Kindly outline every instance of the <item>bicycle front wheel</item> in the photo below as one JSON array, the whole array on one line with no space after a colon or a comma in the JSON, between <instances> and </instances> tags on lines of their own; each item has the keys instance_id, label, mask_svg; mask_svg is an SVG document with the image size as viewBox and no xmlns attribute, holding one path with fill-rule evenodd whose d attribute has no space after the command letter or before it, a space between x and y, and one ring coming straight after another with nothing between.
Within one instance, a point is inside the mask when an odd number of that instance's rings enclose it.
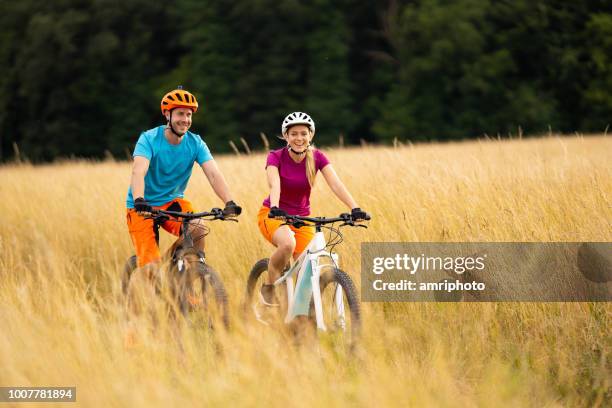
<instances>
[{"instance_id":1,"label":"bicycle front wheel","mask_svg":"<svg viewBox=\"0 0 612 408\"><path fill-rule=\"evenodd\" d=\"M198 262L196 267L197 269L197 275L194 280L181 289L178 295L179 306L185 315L193 315L191 320L196 321L195 316L201 312L206 320L209 328L214 329L221 326L228 330L230 323L229 305L227 293L223 283L217 272L211 267L204 263Z\"/></svg>"},{"instance_id":2,"label":"bicycle front wheel","mask_svg":"<svg viewBox=\"0 0 612 408\"><path fill-rule=\"evenodd\" d=\"M361 312L360 303L357 291L353 282L349 275L343 271L337 268L332 268L321 274L320 279L320 285L322 308L322 317L325 331L319 330L319 337L328 339L333 344L340 344L347 345L351 347L357 343L361 334ZM316 311L313 298L310 307L310 317L316 325Z\"/></svg>"}]
</instances>

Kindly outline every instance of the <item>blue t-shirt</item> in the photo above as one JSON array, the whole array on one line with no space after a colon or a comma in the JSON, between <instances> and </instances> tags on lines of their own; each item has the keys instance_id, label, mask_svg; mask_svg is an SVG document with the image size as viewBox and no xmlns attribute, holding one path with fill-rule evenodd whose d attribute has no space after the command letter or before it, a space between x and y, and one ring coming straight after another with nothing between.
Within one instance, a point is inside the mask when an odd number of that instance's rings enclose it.
<instances>
[{"instance_id":1,"label":"blue t-shirt","mask_svg":"<svg viewBox=\"0 0 612 408\"><path fill-rule=\"evenodd\" d=\"M151 162L145 177L145 199L153 206L160 206L176 198L183 198L188 181L191 175L194 163L201 165L205 162L213 159L208 148L199 135L189 132L184 135L183 140L177 145L170 144L164 135L165 125L143 132L140 136L132 156L143 156ZM127 196L127 208L134 208L132 191L130 186Z\"/></svg>"}]
</instances>

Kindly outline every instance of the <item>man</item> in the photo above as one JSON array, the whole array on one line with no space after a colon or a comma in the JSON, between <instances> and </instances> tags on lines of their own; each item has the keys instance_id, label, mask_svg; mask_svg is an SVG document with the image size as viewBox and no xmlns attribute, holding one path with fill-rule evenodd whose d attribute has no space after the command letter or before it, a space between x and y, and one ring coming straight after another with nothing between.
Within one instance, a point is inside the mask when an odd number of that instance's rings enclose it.
<instances>
[{"instance_id":1,"label":"man","mask_svg":"<svg viewBox=\"0 0 612 408\"><path fill-rule=\"evenodd\" d=\"M134 159L130 186L127 196L127 225L136 251L138 267L134 274L137 280L153 280L156 276L161 256L156 237L153 220L145 217L154 209L159 209L184 212L194 212L192 204L184 198L184 191L191 175L194 162L200 165L217 196L225 203L224 214L228 216L238 216L241 212L241 207L234 203L225 180L208 148L199 135L189 132L192 121L192 115L197 112L198 103L194 95L180 87L168 93L161 100L161 111L168 123L164 126L160 126L141 133L133 154ZM201 220L191 222L190 228L196 246L200 251L204 252L204 238L200 232ZM180 235L180 221L166 221L160 226L177 237ZM180 244L180 237L175 244Z\"/></svg>"}]
</instances>

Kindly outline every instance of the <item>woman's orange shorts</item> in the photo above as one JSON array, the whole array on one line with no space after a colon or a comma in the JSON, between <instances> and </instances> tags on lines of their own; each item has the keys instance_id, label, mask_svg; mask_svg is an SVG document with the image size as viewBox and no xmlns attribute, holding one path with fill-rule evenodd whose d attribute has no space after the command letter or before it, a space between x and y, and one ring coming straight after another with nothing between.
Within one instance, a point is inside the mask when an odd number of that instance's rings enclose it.
<instances>
[{"instance_id":1,"label":"woman's orange shorts","mask_svg":"<svg viewBox=\"0 0 612 408\"><path fill-rule=\"evenodd\" d=\"M268 218L270 208L262 206L257 215L259 228L263 236L272 244L272 237L274 233L284 222L284 220ZM293 255L296 256L302 253L314 236L315 230L313 226L305 226L300 228L296 228L290 225L289 228L293 231L296 242L296 246Z\"/></svg>"},{"instance_id":2,"label":"woman's orange shorts","mask_svg":"<svg viewBox=\"0 0 612 408\"><path fill-rule=\"evenodd\" d=\"M137 261L139 267L149 263L157 261L161 259L160 251L156 240L153 219L141 217L133 208L127 208L127 223L129 232L136 251ZM172 209L179 212L194 212L192 205L189 201L179 198L177 198L159 207L152 207L155 209L167 210L170 206L174 204ZM163 229L176 236L180 235L181 222L176 220L169 220L160 225Z\"/></svg>"}]
</instances>

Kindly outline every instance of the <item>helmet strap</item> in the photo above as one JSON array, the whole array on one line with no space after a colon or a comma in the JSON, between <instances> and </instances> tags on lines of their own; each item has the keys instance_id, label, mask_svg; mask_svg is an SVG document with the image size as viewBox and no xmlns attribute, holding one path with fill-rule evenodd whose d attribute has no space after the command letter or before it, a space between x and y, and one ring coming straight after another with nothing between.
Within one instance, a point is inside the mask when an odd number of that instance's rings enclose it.
<instances>
[{"instance_id":1,"label":"helmet strap","mask_svg":"<svg viewBox=\"0 0 612 408\"><path fill-rule=\"evenodd\" d=\"M168 123L168 127L170 128L171 132L175 134L179 139L183 136L184 136L184 132L183 134L179 134L174 128L172 124L172 117L173 109L170 110L170 115Z\"/></svg>"},{"instance_id":2,"label":"helmet strap","mask_svg":"<svg viewBox=\"0 0 612 408\"><path fill-rule=\"evenodd\" d=\"M288 150L292 152L297 155L302 155L306 153L310 146L310 143L303 152L298 152L293 149L292 149L290 145L287 146Z\"/></svg>"}]
</instances>

